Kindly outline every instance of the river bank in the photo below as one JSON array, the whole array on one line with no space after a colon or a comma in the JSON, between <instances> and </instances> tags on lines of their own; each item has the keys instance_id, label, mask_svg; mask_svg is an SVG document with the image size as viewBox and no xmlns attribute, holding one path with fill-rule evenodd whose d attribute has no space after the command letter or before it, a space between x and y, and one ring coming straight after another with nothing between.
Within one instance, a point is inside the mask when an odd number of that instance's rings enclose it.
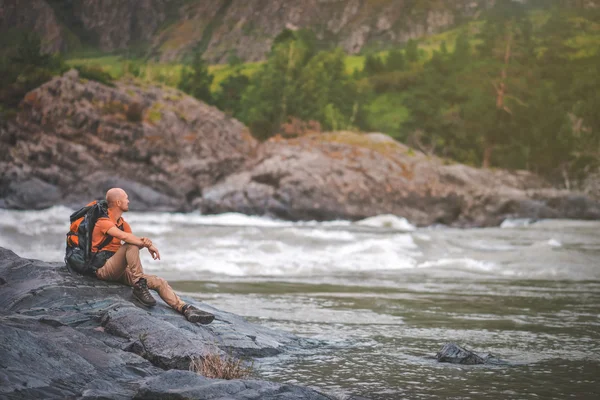
<instances>
[{"instance_id":1,"label":"river bank","mask_svg":"<svg viewBox=\"0 0 600 400\"><path fill-rule=\"evenodd\" d=\"M284 395L287 399L330 400L334 398L308 388L256 380L230 380L208 379L188 370L191 361L212 354L231 354L242 358L273 356L292 349L311 345L293 335L248 323L239 317L204 304L195 303L198 307L217 315L212 324L205 326L190 323L163 303L150 310L134 302L129 288L123 285L105 283L92 278L71 275L63 264L21 258L8 249L0 248L0 331L3 339L0 345L1 384L0 395L12 398L70 398L95 399L150 398L209 399L225 397L235 399L277 399Z\"/></svg>"}]
</instances>

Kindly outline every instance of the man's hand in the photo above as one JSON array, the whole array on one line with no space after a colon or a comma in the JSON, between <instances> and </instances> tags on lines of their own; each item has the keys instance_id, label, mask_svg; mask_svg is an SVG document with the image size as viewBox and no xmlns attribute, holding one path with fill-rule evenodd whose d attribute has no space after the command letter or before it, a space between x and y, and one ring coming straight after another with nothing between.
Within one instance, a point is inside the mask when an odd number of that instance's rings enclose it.
<instances>
[{"instance_id":1,"label":"man's hand","mask_svg":"<svg viewBox=\"0 0 600 400\"><path fill-rule=\"evenodd\" d=\"M149 248L153 246L152 242L149 238L143 237L141 237L142 245L144 247Z\"/></svg>"},{"instance_id":2,"label":"man's hand","mask_svg":"<svg viewBox=\"0 0 600 400\"><path fill-rule=\"evenodd\" d=\"M160 260L160 255L157 248L152 245L153 246L148 247L148 250L149 252L152 256L154 260Z\"/></svg>"}]
</instances>

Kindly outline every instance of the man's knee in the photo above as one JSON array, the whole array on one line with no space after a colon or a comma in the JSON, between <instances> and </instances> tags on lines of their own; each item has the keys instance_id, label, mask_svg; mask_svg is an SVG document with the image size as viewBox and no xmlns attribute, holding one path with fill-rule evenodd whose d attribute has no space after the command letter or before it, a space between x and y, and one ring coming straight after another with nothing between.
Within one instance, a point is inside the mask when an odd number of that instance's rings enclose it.
<instances>
[{"instance_id":1,"label":"man's knee","mask_svg":"<svg viewBox=\"0 0 600 400\"><path fill-rule=\"evenodd\" d=\"M157 290L161 288L167 287L169 286L167 281L163 278L153 275L149 275L151 276L146 276L149 288Z\"/></svg>"},{"instance_id":2,"label":"man's knee","mask_svg":"<svg viewBox=\"0 0 600 400\"><path fill-rule=\"evenodd\" d=\"M122 246L125 246L127 252L137 251L138 253L140 250L140 248L134 244L126 243Z\"/></svg>"}]
</instances>

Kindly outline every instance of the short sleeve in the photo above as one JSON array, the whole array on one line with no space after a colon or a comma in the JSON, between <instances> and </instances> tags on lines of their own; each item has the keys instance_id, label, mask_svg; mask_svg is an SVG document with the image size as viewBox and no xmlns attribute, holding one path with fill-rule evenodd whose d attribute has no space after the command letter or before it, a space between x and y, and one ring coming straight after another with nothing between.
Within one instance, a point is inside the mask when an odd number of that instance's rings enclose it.
<instances>
[{"instance_id":1,"label":"short sleeve","mask_svg":"<svg viewBox=\"0 0 600 400\"><path fill-rule=\"evenodd\" d=\"M97 229L104 235L106 235L108 230L113 227L116 226L109 218L101 218L97 220L95 227L95 229Z\"/></svg>"}]
</instances>

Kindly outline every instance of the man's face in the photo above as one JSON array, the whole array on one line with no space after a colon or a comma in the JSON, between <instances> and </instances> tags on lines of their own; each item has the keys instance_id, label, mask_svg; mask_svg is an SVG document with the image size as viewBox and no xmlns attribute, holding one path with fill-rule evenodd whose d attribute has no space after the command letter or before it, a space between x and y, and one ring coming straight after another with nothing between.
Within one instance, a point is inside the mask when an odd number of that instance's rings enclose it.
<instances>
[{"instance_id":1,"label":"man's face","mask_svg":"<svg viewBox=\"0 0 600 400\"><path fill-rule=\"evenodd\" d=\"M123 211L123 212L128 211L129 207L128 208L129 202L128 195L125 193L123 193L123 194L119 200L117 202L118 207Z\"/></svg>"}]
</instances>

